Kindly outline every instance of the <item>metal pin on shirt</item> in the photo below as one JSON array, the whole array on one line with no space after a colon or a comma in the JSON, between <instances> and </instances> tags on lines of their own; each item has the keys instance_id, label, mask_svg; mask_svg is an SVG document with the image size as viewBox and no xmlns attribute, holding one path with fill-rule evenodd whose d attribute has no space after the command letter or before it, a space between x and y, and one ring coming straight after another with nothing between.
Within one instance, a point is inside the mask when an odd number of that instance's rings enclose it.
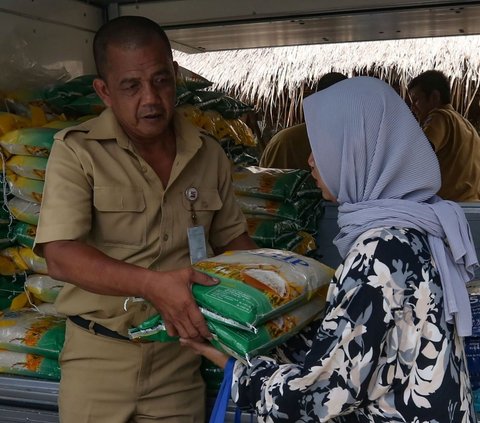
<instances>
[{"instance_id":1,"label":"metal pin on shirt","mask_svg":"<svg viewBox=\"0 0 480 423\"><path fill-rule=\"evenodd\" d=\"M188 187L185 192L185 196L190 203L190 208L192 223L194 227L197 223L197 216L194 208L194 204L198 198L198 190L194 187Z\"/></svg>"}]
</instances>

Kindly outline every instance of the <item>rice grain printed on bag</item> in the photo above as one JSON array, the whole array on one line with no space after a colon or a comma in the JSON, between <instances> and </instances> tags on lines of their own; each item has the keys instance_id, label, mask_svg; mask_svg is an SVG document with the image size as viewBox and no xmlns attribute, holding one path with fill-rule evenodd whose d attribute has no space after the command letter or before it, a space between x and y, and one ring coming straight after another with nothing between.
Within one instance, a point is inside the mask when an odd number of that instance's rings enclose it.
<instances>
[{"instance_id":1,"label":"rice grain printed on bag","mask_svg":"<svg viewBox=\"0 0 480 423\"><path fill-rule=\"evenodd\" d=\"M288 251L272 249L258 249L256 250L230 251L214 257L200 261L194 264L195 269L208 274L219 279L220 283L214 286L193 285L192 289L194 297L199 305L218 315L228 318L252 328L285 313L289 310L309 300L322 287L328 284L334 273L333 269L313 259Z\"/></svg>"}]
</instances>

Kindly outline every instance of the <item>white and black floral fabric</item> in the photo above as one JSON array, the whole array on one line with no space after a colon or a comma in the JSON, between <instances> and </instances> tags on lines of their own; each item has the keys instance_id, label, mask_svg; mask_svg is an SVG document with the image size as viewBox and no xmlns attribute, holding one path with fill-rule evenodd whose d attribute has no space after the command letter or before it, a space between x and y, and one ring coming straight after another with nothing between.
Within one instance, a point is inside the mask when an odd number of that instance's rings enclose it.
<instances>
[{"instance_id":1,"label":"white and black floral fabric","mask_svg":"<svg viewBox=\"0 0 480 423\"><path fill-rule=\"evenodd\" d=\"M237 361L232 384L232 397L240 408L255 408L260 422L407 422L412 423L475 422L470 386L464 356L462 339L457 336L453 325L445 321L441 283L430 253L426 235L415 229L382 228L369 230L360 237L336 272L329 289L325 317L278 349L273 358L256 357L248 367Z\"/></svg>"}]
</instances>

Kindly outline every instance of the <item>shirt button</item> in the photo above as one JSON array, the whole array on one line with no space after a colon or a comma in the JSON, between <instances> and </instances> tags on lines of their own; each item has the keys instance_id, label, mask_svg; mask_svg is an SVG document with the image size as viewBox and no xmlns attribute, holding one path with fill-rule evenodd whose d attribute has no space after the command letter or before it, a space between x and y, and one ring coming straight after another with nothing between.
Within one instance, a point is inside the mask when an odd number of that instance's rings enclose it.
<instances>
[{"instance_id":1,"label":"shirt button","mask_svg":"<svg viewBox=\"0 0 480 423\"><path fill-rule=\"evenodd\" d=\"M169 237L168 234L164 234L163 239L165 241L167 241Z\"/></svg>"}]
</instances>

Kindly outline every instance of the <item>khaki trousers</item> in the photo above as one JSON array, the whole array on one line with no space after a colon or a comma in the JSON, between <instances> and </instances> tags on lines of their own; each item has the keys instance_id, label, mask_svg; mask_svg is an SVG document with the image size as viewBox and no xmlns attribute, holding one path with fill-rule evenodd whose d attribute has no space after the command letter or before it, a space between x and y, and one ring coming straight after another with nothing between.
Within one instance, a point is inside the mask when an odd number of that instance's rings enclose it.
<instances>
[{"instance_id":1,"label":"khaki trousers","mask_svg":"<svg viewBox=\"0 0 480 423\"><path fill-rule=\"evenodd\" d=\"M180 347L178 343L137 343L126 340L119 340L92 333L67 320L65 344L60 357L61 373L59 400L60 422L65 423L125 423L129 422L196 423L205 422L205 391L204 384L199 372L200 358L187 349Z\"/></svg>"}]
</instances>

